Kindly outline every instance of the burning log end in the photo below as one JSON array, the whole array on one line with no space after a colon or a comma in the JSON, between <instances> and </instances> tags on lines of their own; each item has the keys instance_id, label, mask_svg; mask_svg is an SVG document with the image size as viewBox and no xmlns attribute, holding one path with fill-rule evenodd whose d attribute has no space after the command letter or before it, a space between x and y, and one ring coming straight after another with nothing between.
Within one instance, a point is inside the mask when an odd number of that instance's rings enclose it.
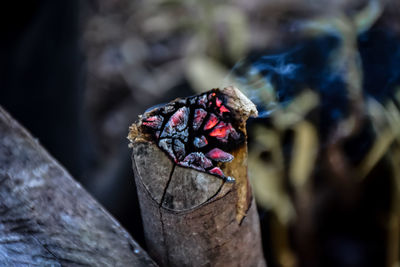
<instances>
[{"instance_id":1,"label":"burning log end","mask_svg":"<svg viewBox=\"0 0 400 267\"><path fill-rule=\"evenodd\" d=\"M245 123L248 117L258 114L255 106L237 88L229 87L221 90L215 89L203 94L175 100L162 107L154 108L139 117L139 121L131 126L128 138L133 149L132 160L144 224L146 240L152 256L162 265L196 265L212 264L264 266L261 247L257 214L255 204L252 198L247 175L247 151Z\"/></svg>"}]
</instances>

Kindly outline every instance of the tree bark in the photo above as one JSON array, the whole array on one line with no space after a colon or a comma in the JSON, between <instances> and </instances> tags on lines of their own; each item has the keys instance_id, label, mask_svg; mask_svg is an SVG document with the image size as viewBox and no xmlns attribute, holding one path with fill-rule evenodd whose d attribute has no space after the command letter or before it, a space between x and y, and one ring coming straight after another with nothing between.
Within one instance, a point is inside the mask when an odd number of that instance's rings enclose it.
<instances>
[{"instance_id":1,"label":"tree bark","mask_svg":"<svg viewBox=\"0 0 400 267\"><path fill-rule=\"evenodd\" d=\"M146 253L129 235L112 216L108 213L44 150L36 140L0 107L0 266L157 266Z\"/></svg>"},{"instance_id":2,"label":"tree bark","mask_svg":"<svg viewBox=\"0 0 400 267\"><path fill-rule=\"evenodd\" d=\"M156 145L155 141L144 132L141 118L138 123L132 125L129 137L133 150L132 161L141 209L146 241L151 256L162 266L265 266L262 250L258 216L255 203L251 195L247 174L247 143L245 142L238 148L231 152L234 157L232 162L223 164L221 168L224 173L235 178L235 182L232 183L208 173L189 168L182 167L174 161ZM245 132L245 122L249 116L256 112L254 105L235 88L230 87L220 91L229 99L227 105L235 112L236 120L240 121L240 129Z\"/></svg>"}]
</instances>

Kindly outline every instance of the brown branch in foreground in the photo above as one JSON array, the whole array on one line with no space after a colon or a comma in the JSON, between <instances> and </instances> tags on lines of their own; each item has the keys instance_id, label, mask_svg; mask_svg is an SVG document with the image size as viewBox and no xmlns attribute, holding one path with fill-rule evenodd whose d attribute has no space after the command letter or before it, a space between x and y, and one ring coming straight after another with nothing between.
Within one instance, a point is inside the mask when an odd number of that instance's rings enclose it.
<instances>
[{"instance_id":1,"label":"brown branch in foreground","mask_svg":"<svg viewBox=\"0 0 400 267\"><path fill-rule=\"evenodd\" d=\"M0 266L156 266L146 253L112 217L44 150L34 138L15 121L0 107Z\"/></svg>"},{"instance_id":2,"label":"brown branch in foreground","mask_svg":"<svg viewBox=\"0 0 400 267\"><path fill-rule=\"evenodd\" d=\"M149 249L149 253L161 266L265 266L261 245L259 223L256 207L249 187L247 173L247 142L230 152L234 157L233 161L220 166L225 175L234 177L236 181L232 184L216 176L190 168L182 167L175 163L155 144L155 140L146 131L142 123L146 113L137 124L132 125L129 137L133 150L132 161L141 209L146 241ZM250 115L257 114L254 105L235 88L230 87L219 91L224 95L226 104L234 114L240 129L246 135L245 122ZM183 103L186 101L177 99L174 103Z\"/></svg>"}]
</instances>

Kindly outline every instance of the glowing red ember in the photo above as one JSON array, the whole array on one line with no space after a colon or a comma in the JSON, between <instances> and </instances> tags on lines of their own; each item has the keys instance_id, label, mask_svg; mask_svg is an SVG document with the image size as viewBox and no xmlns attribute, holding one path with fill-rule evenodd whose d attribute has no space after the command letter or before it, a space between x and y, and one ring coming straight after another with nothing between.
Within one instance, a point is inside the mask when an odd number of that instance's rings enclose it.
<instances>
[{"instance_id":1,"label":"glowing red ember","mask_svg":"<svg viewBox=\"0 0 400 267\"><path fill-rule=\"evenodd\" d=\"M234 178L225 176L222 170L217 166L219 162L229 162L233 160L233 155L225 151L230 151L243 142L243 134L240 129L236 129L231 125L236 121L228 108L224 105L225 97L218 90L214 90L210 93L206 93L184 99L179 99L160 108L154 108L142 117L142 125L147 127L149 131L156 140L159 147L178 165L191 168L217 176L228 182L234 181ZM229 137L231 142L227 143Z\"/></svg>"},{"instance_id":2,"label":"glowing red ember","mask_svg":"<svg viewBox=\"0 0 400 267\"><path fill-rule=\"evenodd\" d=\"M192 167L193 168L204 171L204 170L213 166L212 162L201 152L193 152L188 155L185 158L181 163L182 166Z\"/></svg>"},{"instance_id":3,"label":"glowing red ember","mask_svg":"<svg viewBox=\"0 0 400 267\"><path fill-rule=\"evenodd\" d=\"M218 98L216 98L216 105L217 107L221 107L222 103L222 101Z\"/></svg>"},{"instance_id":4,"label":"glowing red ember","mask_svg":"<svg viewBox=\"0 0 400 267\"><path fill-rule=\"evenodd\" d=\"M143 122L143 125L150 127L154 129L160 129L162 125L163 119L164 118L158 115L157 115L155 116L150 117L146 118Z\"/></svg>"},{"instance_id":5,"label":"glowing red ember","mask_svg":"<svg viewBox=\"0 0 400 267\"><path fill-rule=\"evenodd\" d=\"M213 169L209 170L209 173L220 176L221 177L225 177L224 173L223 172L219 167L214 167Z\"/></svg>"},{"instance_id":6,"label":"glowing red ember","mask_svg":"<svg viewBox=\"0 0 400 267\"><path fill-rule=\"evenodd\" d=\"M186 126L186 125L188 118L188 109L187 107L183 107L179 109L171 116L171 117L169 122L171 127L174 128L176 127L178 131L179 130L183 130Z\"/></svg>"},{"instance_id":7,"label":"glowing red ember","mask_svg":"<svg viewBox=\"0 0 400 267\"><path fill-rule=\"evenodd\" d=\"M204 130L208 130L214 127L218 122L219 121L217 117L215 116L217 115L211 114L209 119L206 124L204 128Z\"/></svg>"},{"instance_id":8,"label":"glowing red ember","mask_svg":"<svg viewBox=\"0 0 400 267\"><path fill-rule=\"evenodd\" d=\"M194 114L193 123L193 128L194 130L198 130L202 123L204 119L207 114L207 112L203 109L196 109Z\"/></svg>"},{"instance_id":9,"label":"glowing red ember","mask_svg":"<svg viewBox=\"0 0 400 267\"><path fill-rule=\"evenodd\" d=\"M209 135L213 137L215 137L221 140L222 140L226 141L230 132L232 126L225 124L227 123L221 122L220 122Z\"/></svg>"},{"instance_id":10,"label":"glowing red ember","mask_svg":"<svg viewBox=\"0 0 400 267\"><path fill-rule=\"evenodd\" d=\"M160 136L161 138L168 137L180 137L178 136L185 138L187 135L187 131L184 131L185 129L187 130L187 124L189 116L189 108L187 107L181 107L174 113L172 115L166 124Z\"/></svg>"},{"instance_id":11,"label":"glowing red ember","mask_svg":"<svg viewBox=\"0 0 400 267\"><path fill-rule=\"evenodd\" d=\"M205 155L209 158L215 161L224 162L228 162L232 161L234 157L230 154L218 148L215 148L211 150Z\"/></svg>"},{"instance_id":12,"label":"glowing red ember","mask_svg":"<svg viewBox=\"0 0 400 267\"><path fill-rule=\"evenodd\" d=\"M223 114L221 113L230 112L224 105L222 105L219 110L221 115Z\"/></svg>"}]
</instances>

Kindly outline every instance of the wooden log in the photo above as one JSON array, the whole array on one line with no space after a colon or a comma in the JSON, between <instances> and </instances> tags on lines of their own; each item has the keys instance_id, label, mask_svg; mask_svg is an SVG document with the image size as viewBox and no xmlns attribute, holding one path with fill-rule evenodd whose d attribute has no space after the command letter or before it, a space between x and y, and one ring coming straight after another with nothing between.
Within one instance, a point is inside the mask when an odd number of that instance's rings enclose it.
<instances>
[{"instance_id":1,"label":"wooden log","mask_svg":"<svg viewBox=\"0 0 400 267\"><path fill-rule=\"evenodd\" d=\"M239 131L246 137L245 123L249 116L258 114L254 106L237 88L229 87L222 90L216 90L194 97L176 100L165 106L146 113L140 117L138 122L131 126L128 138L133 149L132 159L148 250L149 254L162 266L265 266L262 250L258 216L255 203L252 197L247 175L247 144L245 139L237 146L229 151L234 158L230 163L217 164L225 175L219 177L207 171L201 170L203 165L185 167L190 154L187 148L190 144L185 143L185 154L179 159L175 152L180 150L174 147L174 155L156 144L162 144L162 138L169 124L179 120L181 128L195 126L196 117L196 109L190 106L200 99L211 99L215 92L224 100L215 100L217 104L223 103L232 114L230 118ZM188 106L190 114L187 120L175 117ZM156 116L172 109L169 121ZM195 133L189 130L188 143L192 140ZM184 131L177 133L172 133L171 138L182 135ZM209 114L211 108L205 108ZM207 125L205 119L202 125ZM154 128L152 132L147 129Z\"/></svg>"},{"instance_id":2,"label":"wooden log","mask_svg":"<svg viewBox=\"0 0 400 267\"><path fill-rule=\"evenodd\" d=\"M0 266L157 266L146 253L130 236L111 215L107 212L45 151L36 140L0 107ZM60 137L61 143L64 137Z\"/></svg>"}]
</instances>

